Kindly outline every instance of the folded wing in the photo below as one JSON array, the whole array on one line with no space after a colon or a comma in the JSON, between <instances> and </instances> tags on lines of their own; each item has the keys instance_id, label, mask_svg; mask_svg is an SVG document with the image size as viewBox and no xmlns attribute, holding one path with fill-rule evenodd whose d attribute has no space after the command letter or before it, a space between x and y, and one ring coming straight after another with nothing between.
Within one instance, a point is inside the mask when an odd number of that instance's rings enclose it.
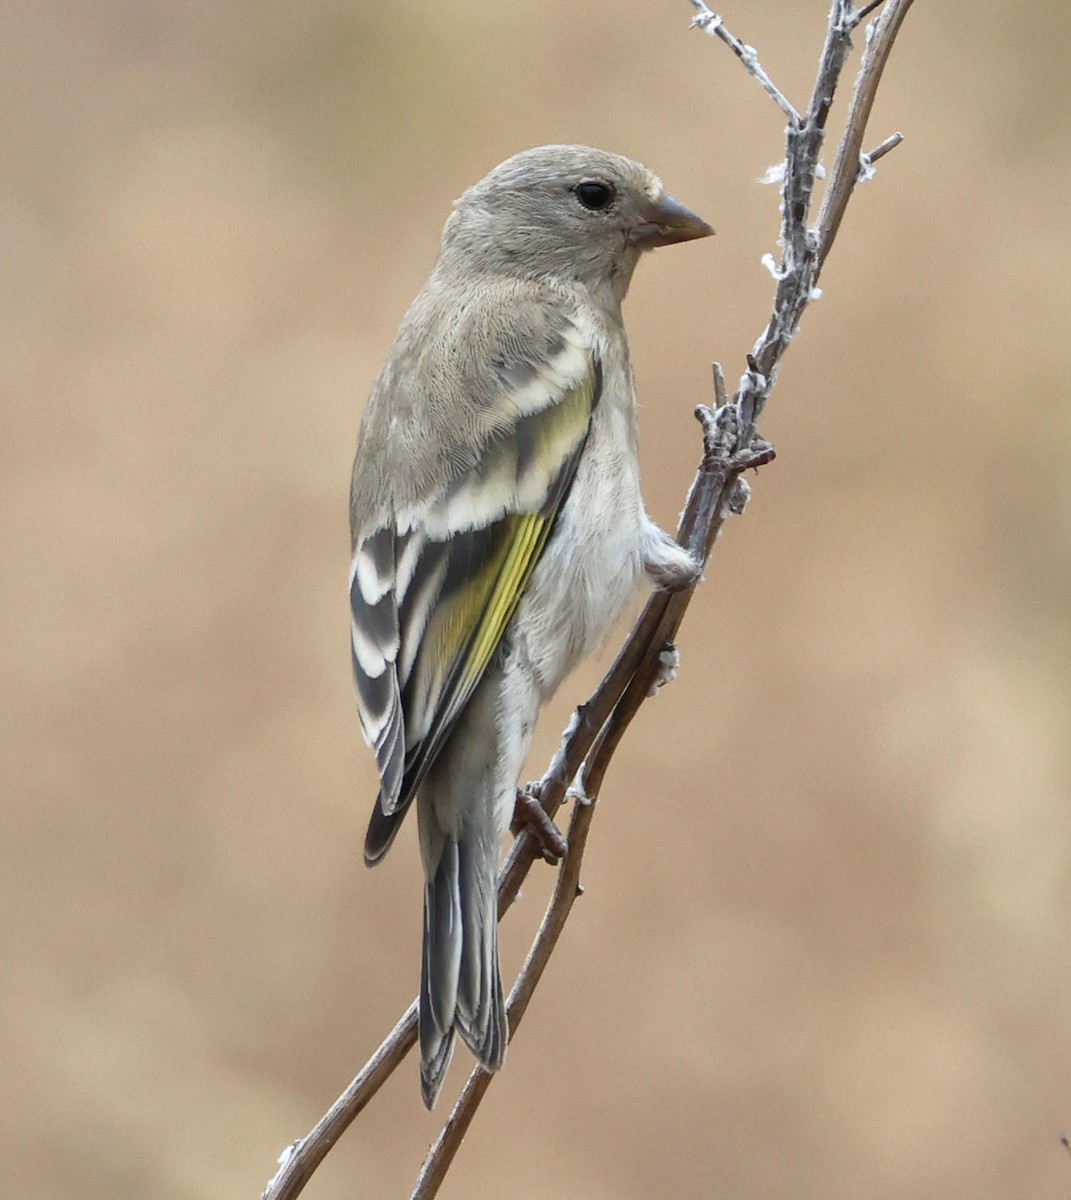
<instances>
[{"instance_id":1,"label":"folded wing","mask_svg":"<svg viewBox=\"0 0 1071 1200\"><path fill-rule=\"evenodd\" d=\"M501 389L474 465L453 476L428 499L393 512L393 519L357 538L351 572L353 665L362 729L377 758L381 787L366 836L365 860L372 864L385 854L414 795L490 661L551 534L574 477L601 390L601 368L595 351L580 345L573 331L544 362L497 363Z\"/></svg>"}]
</instances>

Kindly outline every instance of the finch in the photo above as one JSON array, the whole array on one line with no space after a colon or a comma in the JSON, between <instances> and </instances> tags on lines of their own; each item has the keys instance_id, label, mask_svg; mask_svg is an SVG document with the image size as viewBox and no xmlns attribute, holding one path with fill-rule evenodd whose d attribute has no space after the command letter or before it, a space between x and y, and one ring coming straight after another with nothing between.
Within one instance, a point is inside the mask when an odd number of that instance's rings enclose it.
<instances>
[{"instance_id":1,"label":"finch","mask_svg":"<svg viewBox=\"0 0 1071 1200\"><path fill-rule=\"evenodd\" d=\"M414 799L425 882L419 1032L423 1102L431 1109L441 1087L457 1033L488 1071L501 1067L509 1034L498 961L496 871L538 712L570 671L601 642L643 578L670 590L693 584L700 569L690 555L649 519L640 493L635 392L621 305L643 251L707 236L714 230L666 193L659 178L637 162L589 147L552 144L507 159L456 200L430 277L405 316L375 383L361 424L350 492L352 659L362 732L374 751L381 785L365 840L365 862L372 866L385 855Z\"/></svg>"}]
</instances>

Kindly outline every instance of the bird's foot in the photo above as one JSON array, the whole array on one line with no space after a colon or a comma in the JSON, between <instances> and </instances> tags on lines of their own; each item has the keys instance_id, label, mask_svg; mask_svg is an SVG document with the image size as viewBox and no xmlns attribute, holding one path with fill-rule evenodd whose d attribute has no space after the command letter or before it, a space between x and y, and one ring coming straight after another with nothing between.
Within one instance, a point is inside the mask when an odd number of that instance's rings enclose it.
<instances>
[{"instance_id":1,"label":"bird's foot","mask_svg":"<svg viewBox=\"0 0 1071 1200\"><path fill-rule=\"evenodd\" d=\"M557 865L567 852L567 841L540 803L538 783L530 783L517 790L513 819L511 823L511 831L516 837L526 831L534 838L542 858L551 865Z\"/></svg>"}]
</instances>

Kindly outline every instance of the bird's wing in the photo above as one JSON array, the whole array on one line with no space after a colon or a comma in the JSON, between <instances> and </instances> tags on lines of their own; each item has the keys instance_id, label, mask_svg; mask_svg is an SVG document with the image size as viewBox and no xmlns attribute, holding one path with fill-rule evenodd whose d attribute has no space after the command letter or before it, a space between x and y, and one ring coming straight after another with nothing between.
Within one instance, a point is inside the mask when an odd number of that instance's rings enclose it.
<instances>
[{"instance_id":1,"label":"bird's wing","mask_svg":"<svg viewBox=\"0 0 1071 1200\"><path fill-rule=\"evenodd\" d=\"M476 461L428 498L395 511L393 521L356 540L351 577L353 663L362 729L375 752L382 785L366 838L365 861L375 862L385 853L412 798L489 663L548 540L573 479L601 391L601 366L595 350L578 344L575 328L559 340L557 353L540 362L496 363L502 393L494 402L493 429L480 448Z\"/></svg>"}]
</instances>

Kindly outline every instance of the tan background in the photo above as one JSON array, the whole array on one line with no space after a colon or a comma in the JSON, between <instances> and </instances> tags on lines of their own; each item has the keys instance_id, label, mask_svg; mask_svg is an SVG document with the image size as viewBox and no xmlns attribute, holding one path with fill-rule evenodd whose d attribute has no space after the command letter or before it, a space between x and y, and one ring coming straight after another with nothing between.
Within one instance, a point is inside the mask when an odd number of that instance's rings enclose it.
<instances>
[{"instance_id":1,"label":"tan background","mask_svg":"<svg viewBox=\"0 0 1071 1200\"><path fill-rule=\"evenodd\" d=\"M689 32L685 0L543 0L527 3L58 2L6 6L0 78L3 422L2 965L0 1160L9 1196L197 1200L258 1196L280 1148L308 1128L412 997L417 975L420 889L411 828L382 870L364 871L359 848L375 785L350 698L345 597L347 472L362 401L403 310L429 268L451 199L509 152L548 140L590 141L646 160L720 235L644 262L627 309L643 399L643 460L652 511L671 524L698 455L691 406L707 398L712 356L735 378L766 314L777 196L754 181L781 154L780 116L720 45ZM1067 1198L1071 1164L1057 1137L1071 1123L1070 454L1067 393L1068 11L1063 4L953 6L918 1L893 60L870 141L901 127L908 139L859 195L767 416L781 455L726 536L684 631L682 680L646 710L614 766L588 851L585 897L443 1195L457 1197ZM422 1112L411 1062L337 1149L309 1196L406 1196L438 1120ZM796 97L810 85L826 2L740 3L726 14ZM544 871L504 930L506 966L517 967L551 877ZM539 761L598 671L575 678L542 726Z\"/></svg>"}]
</instances>

